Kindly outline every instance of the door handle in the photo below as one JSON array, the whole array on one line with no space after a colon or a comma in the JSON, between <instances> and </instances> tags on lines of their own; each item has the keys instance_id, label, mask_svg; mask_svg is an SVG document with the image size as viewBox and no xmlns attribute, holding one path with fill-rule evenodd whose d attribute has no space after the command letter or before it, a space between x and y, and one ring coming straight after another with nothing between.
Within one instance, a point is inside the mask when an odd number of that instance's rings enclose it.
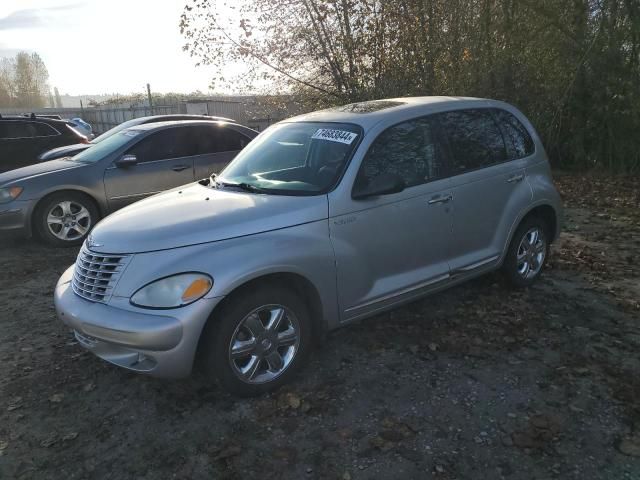
<instances>
[{"instance_id":1,"label":"door handle","mask_svg":"<svg viewBox=\"0 0 640 480\"><path fill-rule=\"evenodd\" d=\"M190 167L187 165L180 165L172 167L172 170L178 172L188 169Z\"/></svg>"},{"instance_id":2,"label":"door handle","mask_svg":"<svg viewBox=\"0 0 640 480\"><path fill-rule=\"evenodd\" d=\"M524 174L516 174L518 175L514 175L507 180L508 183L516 183L522 181L524 178Z\"/></svg>"},{"instance_id":3,"label":"door handle","mask_svg":"<svg viewBox=\"0 0 640 480\"><path fill-rule=\"evenodd\" d=\"M453 197L451 194L444 196L436 196L431 198L428 202L429 205L444 203L446 203L452 200L454 198Z\"/></svg>"}]
</instances>

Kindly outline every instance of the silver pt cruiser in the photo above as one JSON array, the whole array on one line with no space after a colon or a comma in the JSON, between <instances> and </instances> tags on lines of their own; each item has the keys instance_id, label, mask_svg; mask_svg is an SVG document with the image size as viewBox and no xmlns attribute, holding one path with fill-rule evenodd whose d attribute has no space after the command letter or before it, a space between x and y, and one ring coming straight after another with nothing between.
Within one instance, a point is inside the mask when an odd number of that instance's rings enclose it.
<instances>
[{"instance_id":1,"label":"silver pt cruiser","mask_svg":"<svg viewBox=\"0 0 640 480\"><path fill-rule=\"evenodd\" d=\"M75 264L62 275L54 292L58 317L74 330L77 340L99 357L127 369L162 377L188 376L196 362L228 389L240 395L259 394L287 382L301 368L313 344L325 332L499 268L516 287L530 286L539 276L553 240L558 237L562 216L561 202L551 178L548 160L537 133L523 114L509 104L485 99L429 97L389 99L352 104L297 117L270 127L252 142L217 176L159 194L118 211L100 222L82 247Z\"/></svg>"}]
</instances>

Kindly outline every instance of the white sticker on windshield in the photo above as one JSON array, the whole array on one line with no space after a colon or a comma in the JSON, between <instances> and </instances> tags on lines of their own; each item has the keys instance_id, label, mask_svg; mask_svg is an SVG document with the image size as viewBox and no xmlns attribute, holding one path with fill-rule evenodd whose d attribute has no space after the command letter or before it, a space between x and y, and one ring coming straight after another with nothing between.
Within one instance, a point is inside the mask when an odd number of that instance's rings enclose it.
<instances>
[{"instance_id":1,"label":"white sticker on windshield","mask_svg":"<svg viewBox=\"0 0 640 480\"><path fill-rule=\"evenodd\" d=\"M348 131L333 129L320 128L316 131L312 137L312 139L317 139L330 141L342 143L347 144L351 144L357 136L359 134Z\"/></svg>"},{"instance_id":2,"label":"white sticker on windshield","mask_svg":"<svg viewBox=\"0 0 640 480\"><path fill-rule=\"evenodd\" d=\"M142 132L138 130L125 130L123 133L123 135L130 137L134 137L140 134Z\"/></svg>"}]
</instances>

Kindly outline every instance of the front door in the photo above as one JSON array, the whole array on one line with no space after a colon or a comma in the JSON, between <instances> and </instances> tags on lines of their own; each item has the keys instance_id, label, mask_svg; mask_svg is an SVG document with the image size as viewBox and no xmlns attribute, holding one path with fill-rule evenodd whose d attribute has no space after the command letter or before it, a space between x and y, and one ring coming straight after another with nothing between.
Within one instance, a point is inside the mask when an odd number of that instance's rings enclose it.
<instances>
[{"instance_id":1,"label":"front door","mask_svg":"<svg viewBox=\"0 0 640 480\"><path fill-rule=\"evenodd\" d=\"M451 194L449 180L445 178L443 151L437 139L435 123L428 117L401 123L386 130L373 142L362 162L354 188L363 188L381 174L392 174L401 177L406 187L402 192L366 198L361 200L351 199L345 213L329 217L330 234L336 257L337 279L340 306L343 321L369 315L399 301L414 298L449 278L447 248L451 233L450 202Z\"/></svg>"},{"instance_id":2,"label":"front door","mask_svg":"<svg viewBox=\"0 0 640 480\"><path fill-rule=\"evenodd\" d=\"M114 211L136 201L151 195L194 181L193 153L195 144L191 137L189 127L173 127L152 133L141 140L128 150L124 155L135 155L138 161L136 165L123 168L112 165L105 170L104 183L110 210Z\"/></svg>"}]
</instances>

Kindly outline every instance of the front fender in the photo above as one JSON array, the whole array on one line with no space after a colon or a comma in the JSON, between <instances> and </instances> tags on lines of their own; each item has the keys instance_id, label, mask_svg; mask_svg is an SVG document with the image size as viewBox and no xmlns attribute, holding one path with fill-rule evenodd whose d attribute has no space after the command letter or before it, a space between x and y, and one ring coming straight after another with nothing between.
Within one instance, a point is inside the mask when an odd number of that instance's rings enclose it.
<instances>
[{"instance_id":1,"label":"front fender","mask_svg":"<svg viewBox=\"0 0 640 480\"><path fill-rule=\"evenodd\" d=\"M335 261L332 247L329 240L327 219L288 228L216 242L134 255L114 290L114 297L128 298L142 286L162 277L189 271L200 271L208 274L214 279L214 284L207 298L226 296L246 283L266 275L281 273L292 273L304 277L315 287L321 302L324 319L328 328L338 325Z\"/></svg>"}]
</instances>

